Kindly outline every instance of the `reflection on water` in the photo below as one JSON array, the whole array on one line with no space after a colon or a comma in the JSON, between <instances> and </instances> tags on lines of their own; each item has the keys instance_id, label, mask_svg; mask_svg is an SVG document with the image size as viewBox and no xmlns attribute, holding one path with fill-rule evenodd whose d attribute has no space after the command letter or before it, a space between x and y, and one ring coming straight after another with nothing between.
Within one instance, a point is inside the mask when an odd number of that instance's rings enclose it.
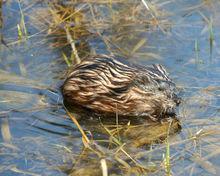
<instances>
[{"instance_id":1,"label":"reflection on water","mask_svg":"<svg viewBox=\"0 0 220 176\"><path fill-rule=\"evenodd\" d=\"M62 97L59 89L67 68L62 52L69 58L69 48L64 48L65 42L60 45L53 45L57 38L56 32L62 41L66 36L62 32L64 24L57 26L61 30L53 31L53 35L47 36L55 27L48 28L48 24L53 24L53 20L49 14L47 23L39 19L39 10L49 13L45 8L49 6L46 2L21 0L21 8L24 15L29 38L23 41L19 41L17 24L21 24L21 12L17 1L11 0L3 3L1 8L2 12L3 24L1 29L0 62L0 125L1 129L0 146L0 175L47 175L102 175L101 160L106 159L109 173L133 175L148 173L152 175L164 175L169 173L169 164L172 175L215 175L220 172L219 167L219 128L220 90L219 29L220 5L219 1L202 1L198 0L188 1L147 1L150 11L139 1L105 1L99 2L92 1L68 2L74 4L75 9L80 9L84 18L74 21L74 25L81 25L87 29L85 36L76 41L77 49L84 48L80 56L84 56L90 53L105 53L128 57L131 61L141 63L145 65L152 63L161 63L166 67L182 92L183 101L178 110L178 118L171 122L157 123L150 122L143 119L121 119L111 118L107 119L97 116L85 111L74 111L87 135L94 143L94 147L99 153L84 149L79 131L67 116L62 103ZM169 137L166 141L167 133L169 131ZM83 28L76 28L78 32ZM47 20L47 15L43 18Z\"/></svg>"}]
</instances>

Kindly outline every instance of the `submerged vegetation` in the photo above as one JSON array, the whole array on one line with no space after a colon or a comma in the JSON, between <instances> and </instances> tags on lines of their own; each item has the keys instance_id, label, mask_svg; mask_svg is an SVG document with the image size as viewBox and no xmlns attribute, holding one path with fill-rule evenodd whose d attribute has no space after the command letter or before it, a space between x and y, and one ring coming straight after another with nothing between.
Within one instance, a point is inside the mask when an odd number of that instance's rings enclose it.
<instances>
[{"instance_id":1,"label":"submerged vegetation","mask_svg":"<svg viewBox=\"0 0 220 176\"><path fill-rule=\"evenodd\" d=\"M187 175L216 175L220 172L219 167L220 142L219 126L220 93L219 30L220 2L207 0L183 1L136 0L132 1L122 0L56 0L52 1L28 0L9 0L0 2L0 28L1 35L0 58L0 123L1 132L0 143L0 175L40 175L44 173L48 175ZM123 119L117 116L110 118L98 117L88 111L71 106L71 113L64 108L60 91L60 80L63 80L68 69L85 57L93 54L114 54L142 64L159 63L163 64L167 67L182 93L183 102L179 108L177 119L161 123L153 122L138 118L127 118ZM76 123L71 123L70 118Z\"/></svg>"}]
</instances>

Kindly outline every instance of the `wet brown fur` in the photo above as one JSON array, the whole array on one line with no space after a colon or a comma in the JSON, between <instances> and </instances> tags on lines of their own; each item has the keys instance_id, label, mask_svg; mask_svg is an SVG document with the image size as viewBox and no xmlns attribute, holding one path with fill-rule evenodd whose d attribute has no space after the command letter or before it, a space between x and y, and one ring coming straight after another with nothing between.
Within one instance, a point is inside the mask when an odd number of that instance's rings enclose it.
<instances>
[{"instance_id":1,"label":"wet brown fur","mask_svg":"<svg viewBox=\"0 0 220 176\"><path fill-rule=\"evenodd\" d=\"M166 116L173 116L175 113L174 109L179 100L175 93L175 85L168 76L164 68L160 65L156 65L144 67L138 65L132 64L125 60L116 58L112 56L98 55L97 56L89 57L81 61L82 62L73 68L62 86L62 93L65 101L71 104L75 104L92 110L95 112L109 114L113 115L116 114L124 116L136 116L149 117L155 120L163 118Z\"/></svg>"}]
</instances>

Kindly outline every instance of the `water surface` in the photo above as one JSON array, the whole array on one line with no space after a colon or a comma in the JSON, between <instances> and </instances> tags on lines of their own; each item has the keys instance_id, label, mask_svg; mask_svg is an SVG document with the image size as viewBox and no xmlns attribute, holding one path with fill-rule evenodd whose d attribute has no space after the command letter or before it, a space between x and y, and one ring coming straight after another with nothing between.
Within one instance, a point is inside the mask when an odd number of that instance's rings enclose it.
<instances>
[{"instance_id":1,"label":"water surface","mask_svg":"<svg viewBox=\"0 0 220 176\"><path fill-rule=\"evenodd\" d=\"M220 2L204 0L182 1L178 0L170 1L165 0L161 1L154 0L149 3L150 11L139 1L104 2L97 3L81 1L75 4L75 9L81 9L89 22L83 26L91 33L78 39L77 43L84 43L87 49L83 52L78 52L83 56L93 53L114 54L125 57L132 61L146 65L153 63L159 63L164 65L181 91L183 101L178 110L178 118L182 129L169 137L171 170L172 175L216 175L220 173L219 166L219 131L220 123L219 119L220 103L220 32L219 18L220 14ZM90 153L83 160L79 157L83 150L81 135L76 127L69 119L62 104L62 97L60 91L65 72L68 68L61 52L71 49L63 46L53 47L55 40L48 36L48 26L39 23L43 22L37 18L36 12L48 7L46 3L39 1L21 1L22 14L17 0L10 0L2 3L2 20L0 54L0 123L1 127L0 144L0 175L61 175L86 173L86 169L100 168L97 157ZM125 141L128 145L127 149L133 157L146 166L157 166L149 175L166 175L166 169L163 164L167 145L162 139L152 144L148 137L142 140L146 135L152 136L151 130L160 130L158 126L151 128L142 126L143 133L124 132ZM100 121L84 114L77 114L85 117L81 123L90 138L97 140L108 140L109 136L104 131ZM21 22L23 12L28 38L24 41L19 41L19 31L17 26ZM124 166L121 167L109 156L109 171L118 175L123 175ZM104 150L110 147L106 144L103 144ZM109 121L114 125L114 121ZM137 136L141 137L136 140ZM132 165L131 161L127 162Z\"/></svg>"}]
</instances>

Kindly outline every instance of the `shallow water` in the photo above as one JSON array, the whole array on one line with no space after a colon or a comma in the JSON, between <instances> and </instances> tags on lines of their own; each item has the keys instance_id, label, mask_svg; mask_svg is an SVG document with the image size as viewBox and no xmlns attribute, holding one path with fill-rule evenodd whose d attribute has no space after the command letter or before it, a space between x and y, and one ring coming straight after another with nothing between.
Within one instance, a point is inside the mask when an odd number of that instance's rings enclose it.
<instances>
[{"instance_id":1,"label":"shallow water","mask_svg":"<svg viewBox=\"0 0 220 176\"><path fill-rule=\"evenodd\" d=\"M129 3L113 3L110 10L109 4L89 3L78 3L77 8L94 9L97 24L87 24L87 28L92 34L83 38L89 47L87 53L112 53L126 57L135 62L145 65L153 63L160 63L164 65L180 89L183 101L178 110L178 118L182 129L174 125L175 130L169 138L171 170L172 175L219 175L219 161L220 147L219 139L220 83L220 25L219 21L220 13L220 2L204 0L184 1L177 0L171 1L156 1L151 1L151 14L141 2ZM21 1L21 7L24 15L29 38L24 41L19 41L17 25L21 19L18 1L10 0L2 4L2 10L3 24L1 29L0 62L0 119L1 123L0 148L0 175L65 175L70 174L75 175L93 171L98 168L96 175L100 175L99 168L99 161L94 154L88 152L83 159L80 155L83 151L83 146L80 133L73 123L68 119L62 104L62 98L59 88L62 82L67 65L62 57L63 47L51 47L54 41L46 36L47 28L39 27L34 12L47 5L39 1ZM166 152L166 144L161 136L158 136L158 130L163 129L160 125L150 126L137 127L137 132L128 129L122 132L123 139L126 143L125 148L132 156L146 166L156 166L148 175L165 175L166 169L163 165L163 156ZM94 119L86 114L77 114L84 117L80 122L90 138L98 141L103 140L110 140L109 134L105 133L109 125L117 125L113 120L105 123L105 129L98 119ZM101 150L107 151L109 172L118 175L123 174L126 166L121 167L111 158L112 154L107 148L113 149L107 144L103 144ZM153 15L158 21L159 25L154 25L155 21L146 23L145 19L152 18ZM119 16L126 20L122 21L118 20ZM139 7L133 12L134 6ZM118 155L123 158L122 154Z\"/></svg>"}]
</instances>

